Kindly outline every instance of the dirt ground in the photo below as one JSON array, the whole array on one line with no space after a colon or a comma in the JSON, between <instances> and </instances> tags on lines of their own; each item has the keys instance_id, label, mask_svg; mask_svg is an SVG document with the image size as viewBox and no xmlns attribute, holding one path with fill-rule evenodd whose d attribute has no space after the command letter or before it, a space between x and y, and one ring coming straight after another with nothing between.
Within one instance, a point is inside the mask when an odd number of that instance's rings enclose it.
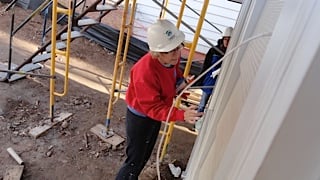
<instances>
[{"instance_id":1,"label":"dirt ground","mask_svg":"<svg viewBox=\"0 0 320 180\"><path fill-rule=\"evenodd\" d=\"M0 180L4 178L6 170L17 163L7 152L7 148L12 147L24 161L24 168L22 179L29 180L63 180L67 179L90 180L113 179L125 158L125 150L122 145L115 150L101 140L97 136L90 132L90 128L99 123L104 123L108 106L109 97L108 92L113 71L115 54L84 38L80 38L73 41L71 45L71 54L69 87L67 96L55 98L55 115L64 112L72 113L71 117L66 119L64 123L58 124L50 129L44 134L37 138L29 136L29 130L48 121L49 111L49 80L45 78L32 76L10 83L0 81ZM43 18L37 14L29 23L16 33L13 39L13 50L12 63L19 64L40 46ZM192 149L196 137L193 133L175 129L165 158L161 165L161 171L162 179L174 179L168 169L168 163L174 162L184 170ZM0 3L1 12L0 16L0 63L8 63L9 49L9 37L11 17L11 12L2 12L7 4ZM121 97L114 106L111 126L115 133L125 138L125 116L126 104ZM156 145L152 156L140 178L145 179L156 179L155 168L156 152L158 145ZM15 6L15 27L20 23L32 12ZM104 23L117 28L121 17L117 13L104 18ZM41 69L33 72L41 74L49 74L49 68L50 62L46 62ZM126 67L125 82L127 82L129 69L134 63L129 61ZM61 86L64 77L57 74L57 86ZM58 61L57 67L63 66L63 60Z\"/></svg>"}]
</instances>

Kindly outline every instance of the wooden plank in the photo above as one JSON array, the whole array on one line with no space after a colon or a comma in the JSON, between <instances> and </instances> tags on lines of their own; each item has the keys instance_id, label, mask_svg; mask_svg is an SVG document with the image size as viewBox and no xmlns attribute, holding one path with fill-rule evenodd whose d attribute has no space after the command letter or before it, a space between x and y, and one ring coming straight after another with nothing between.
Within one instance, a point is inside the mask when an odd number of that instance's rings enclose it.
<instances>
[{"instance_id":1,"label":"wooden plank","mask_svg":"<svg viewBox=\"0 0 320 180\"><path fill-rule=\"evenodd\" d=\"M29 135L35 138L39 137L42 134L57 124L68 118L72 115L72 113L62 112L64 113L60 113L56 118L54 118L52 123L43 125L42 126L38 126L34 128L29 131Z\"/></svg>"},{"instance_id":2,"label":"wooden plank","mask_svg":"<svg viewBox=\"0 0 320 180\"><path fill-rule=\"evenodd\" d=\"M19 180L21 179L24 167L23 165L16 165L12 166L9 166L6 170L3 180Z\"/></svg>"},{"instance_id":3,"label":"wooden plank","mask_svg":"<svg viewBox=\"0 0 320 180\"><path fill-rule=\"evenodd\" d=\"M34 128L29 131L29 135L30 135L35 138L36 138L42 134L43 133L50 129L52 126L50 125L44 125L42 126L38 126Z\"/></svg>"},{"instance_id":4,"label":"wooden plank","mask_svg":"<svg viewBox=\"0 0 320 180\"><path fill-rule=\"evenodd\" d=\"M97 124L97 125L91 128L90 131L96 135L105 142L110 144L115 147L119 145L123 142L124 142L124 138L123 138L120 136L116 134L114 134L110 137L105 138L102 134L106 129L106 127L105 126L101 124Z\"/></svg>"}]
</instances>

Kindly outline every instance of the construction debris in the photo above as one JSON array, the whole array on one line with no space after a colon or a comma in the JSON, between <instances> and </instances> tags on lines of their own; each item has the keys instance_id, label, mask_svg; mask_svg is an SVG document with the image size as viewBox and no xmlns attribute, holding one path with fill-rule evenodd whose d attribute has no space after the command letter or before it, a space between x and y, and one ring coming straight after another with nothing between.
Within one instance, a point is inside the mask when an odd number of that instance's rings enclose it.
<instances>
[{"instance_id":1,"label":"construction debris","mask_svg":"<svg viewBox=\"0 0 320 180\"><path fill-rule=\"evenodd\" d=\"M5 174L3 178L3 180L19 180L21 179L24 168L24 166L22 165L15 165L13 166L9 166L6 170Z\"/></svg>"},{"instance_id":2,"label":"construction debris","mask_svg":"<svg viewBox=\"0 0 320 180\"><path fill-rule=\"evenodd\" d=\"M176 178L178 178L180 176L181 172L182 172L180 167L178 165L177 168L174 164L170 163L168 164L171 174Z\"/></svg>"},{"instance_id":3,"label":"construction debris","mask_svg":"<svg viewBox=\"0 0 320 180\"><path fill-rule=\"evenodd\" d=\"M117 148L120 144L124 142L124 138L112 132L112 136L111 133L108 133L108 135L101 132L106 132L106 128L105 126L101 124L97 124L97 125L91 128L90 131L96 135L103 140L103 141L108 143L112 145L112 149L113 149Z\"/></svg>"},{"instance_id":4,"label":"construction debris","mask_svg":"<svg viewBox=\"0 0 320 180\"><path fill-rule=\"evenodd\" d=\"M7 151L11 156L12 157L13 157L19 165L23 165L24 163L22 159L20 157L13 149L14 148L9 147L8 149L7 147Z\"/></svg>"},{"instance_id":5,"label":"construction debris","mask_svg":"<svg viewBox=\"0 0 320 180\"><path fill-rule=\"evenodd\" d=\"M57 124L72 116L72 113L68 113L64 112L66 113L62 113L55 118L54 117L53 122L48 122L48 123L41 126L38 126L34 128L29 131L29 135L35 138L39 137L42 134Z\"/></svg>"},{"instance_id":6,"label":"construction debris","mask_svg":"<svg viewBox=\"0 0 320 180\"><path fill-rule=\"evenodd\" d=\"M6 170L6 172L4 176L3 180L19 180L21 179L24 167L24 162L20 157L14 150L14 149L10 147L6 149L8 150L7 151L10 155L19 165L9 166Z\"/></svg>"}]
</instances>

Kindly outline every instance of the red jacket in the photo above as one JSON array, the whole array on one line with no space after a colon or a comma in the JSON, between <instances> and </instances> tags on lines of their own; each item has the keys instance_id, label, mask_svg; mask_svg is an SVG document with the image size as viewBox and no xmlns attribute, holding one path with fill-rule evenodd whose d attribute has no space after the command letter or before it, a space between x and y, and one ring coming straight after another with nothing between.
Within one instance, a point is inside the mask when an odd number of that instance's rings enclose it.
<instances>
[{"instance_id":1,"label":"red jacket","mask_svg":"<svg viewBox=\"0 0 320 180\"><path fill-rule=\"evenodd\" d=\"M174 98L176 94L176 85L177 79L182 78L182 73L179 68L179 64L172 67L166 67L161 64L157 59L153 59L150 53L146 53L132 68L130 74L130 81L128 89L126 93L126 101L128 106L134 109L138 112L143 114L155 120L162 121L166 121L168 114L173 102ZM184 111L174 107L170 116L170 120L174 121L178 120L183 121L184 119Z\"/></svg>"}]
</instances>

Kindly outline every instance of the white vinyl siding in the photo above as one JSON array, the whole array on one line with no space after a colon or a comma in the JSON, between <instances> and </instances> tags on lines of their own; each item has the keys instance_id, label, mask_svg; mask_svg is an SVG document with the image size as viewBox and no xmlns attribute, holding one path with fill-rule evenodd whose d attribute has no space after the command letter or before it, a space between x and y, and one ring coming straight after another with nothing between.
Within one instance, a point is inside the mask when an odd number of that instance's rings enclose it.
<instances>
[{"instance_id":1,"label":"white vinyl siding","mask_svg":"<svg viewBox=\"0 0 320 180\"><path fill-rule=\"evenodd\" d=\"M241 4L236 3L228 1L216 0L211 0L209 4L205 18L220 30L223 31L226 27L230 26L234 27L239 12L241 7ZM141 40L146 41L146 30L149 25L154 22L159 17L160 13L160 8L153 2L149 0L138 0L136 9L135 20L133 30L133 36ZM204 21L201 32L201 36L205 37L211 44L215 45L218 39L221 38L221 33L213 27L208 23ZM195 29L198 23L199 16L192 12L189 8L185 7L185 13L184 11L183 21L187 23L191 28ZM178 16L180 9L180 1L174 0L170 0L167 8L171 11L177 16ZM203 4L203 1L195 0L188 0L187 5L191 7L200 15ZM199 39L196 51L203 53L206 53L210 47L210 45L201 39ZM181 25L180 28L186 35L186 40L191 42L193 39L194 33L187 28L183 25ZM168 13L165 13L165 18L169 19L176 24L176 19Z\"/></svg>"},{"instance_id":2,"label":"white vinyl siding","mask_svg":"<svg viewBox=\"0 0 320 180\"><path fill-rule=\"evenodd\" d=\"M234 53L225 59L218 81L215 92L209 105L209 109L206 114L204 125L206 127L198 138L196 143L196 147L193 151L195 158L193 162L187 170L201 166L202 168L195 173L191 170L189 179L214 179L230 179L227 175L234 162L233 159L239 152L235 149L231 149L233 156L227 157L223 159L226 149L238 120L250 89L265 53L270 37L265 37L254 40L243 46ZM235 28L229 47L228 51L237 45L241 44L242 42L251 37L263 33L272 32L276 24L284 2L277 0L270 0L266 1L258 0L247 5L248 11L240 17ZM200 158L195 154L204 154ZM212 143L210 147L204 145ZM249 127L251 122L247 122ZM259 5L254 3L260 3Z\"/></svg>"},{"instance_id":3,"label":"white vinyl siding","mask_svg":"<svg viewBox=\"0 0 320 180\"><path fill-rule=\"evenodd\" d=\"M320 1L316 0L303 1L297 0L286 1L280 0L249 0L244 2L235 31L236 38L231 39L230 48L237 46L249 38L267 31L273 32L271 36L254 40L240 49L224 61L214 96L215 101L211 102L203 125L188 163L186 179L222 180L299 180L303 179L318 180L320 176L320 146L318 142L320 121L319 122L320 90L319 80L320 64L320 39L314 37L320 30L319 18L320 14Z\"/></svg>"}]
</instances>

